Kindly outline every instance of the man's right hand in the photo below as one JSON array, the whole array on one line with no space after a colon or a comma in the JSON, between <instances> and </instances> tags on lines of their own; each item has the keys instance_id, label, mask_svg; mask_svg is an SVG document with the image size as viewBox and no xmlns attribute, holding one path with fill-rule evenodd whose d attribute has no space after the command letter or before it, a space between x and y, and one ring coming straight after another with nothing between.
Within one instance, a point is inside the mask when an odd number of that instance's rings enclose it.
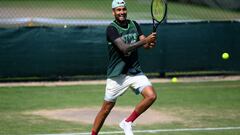
<instances>
[{"instance_id":1,"label":"man's right hand","mask_svg":"<svg viewBox=\"0 0 240 135\"><path fill-rule=\"evenodd\" d=\"M156 42L156 32L155 32L153 33L152 33L148 36L145 38L146 44L147 44L151 45L149 44L154 43Z\"/></svg>"},{"instance_id":2,"label":"man's right hand","mask_svg":"<svg viewBox=\"0 0 240 135\"><path fill-rule=\"evenodd\" d=\"M150 49L155 47L156 43L156 33L153 33L151 34L145 38L146 42L146 44L144 46L145 49Z\"/></svg>"}]
</instances>

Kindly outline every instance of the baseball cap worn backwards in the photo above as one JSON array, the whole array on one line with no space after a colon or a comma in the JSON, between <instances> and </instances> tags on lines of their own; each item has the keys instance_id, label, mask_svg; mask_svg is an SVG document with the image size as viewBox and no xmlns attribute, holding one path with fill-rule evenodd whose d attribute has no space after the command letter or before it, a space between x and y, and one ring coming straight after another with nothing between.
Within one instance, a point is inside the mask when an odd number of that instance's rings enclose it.
<instances>
[{"instance_id":1,"label":"baseball cap worn backwards","mask_svg":"<svg viewBox=\"0 0 240 135\"><path fill-rule=\"evenodd\" d=\"M112 9L118 7L122 6L126 6L126 2L123 0L113 0L112 3Z\"/></svg>"}]
</instances>

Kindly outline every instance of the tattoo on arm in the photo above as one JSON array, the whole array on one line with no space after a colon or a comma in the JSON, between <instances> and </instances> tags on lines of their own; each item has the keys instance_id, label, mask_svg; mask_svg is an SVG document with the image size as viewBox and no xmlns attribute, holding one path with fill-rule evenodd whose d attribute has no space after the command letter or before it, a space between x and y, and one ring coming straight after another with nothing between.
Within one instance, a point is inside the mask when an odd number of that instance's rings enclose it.
<instances>
[{"instance_id":1,"label":"tattoo on arm","mask_svg":"<svg viewBox=\"0 0 240 135\"><path fill-rule=\"evenodd\" d=\"M127 54L129 52L133 51L133 50L143 46L145 43L146 45L146 41L144 40L129 44L124 43L124 42L120 37L116 39L115 38L114 43L120 50L122 52L125 54Z\"/></svg>"}]
</instances>

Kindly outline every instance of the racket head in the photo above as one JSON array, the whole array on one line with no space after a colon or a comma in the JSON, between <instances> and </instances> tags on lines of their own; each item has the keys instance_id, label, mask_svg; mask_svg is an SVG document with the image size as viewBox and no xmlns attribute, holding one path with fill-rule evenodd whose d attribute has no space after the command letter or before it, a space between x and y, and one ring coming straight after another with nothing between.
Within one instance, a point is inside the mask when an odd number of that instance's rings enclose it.
<instances>
[{"instance_id":1,"label":"racket head","mask_svg":"<svg viewBox=\"0 0 240 135\"><path fill-rule=\"evenodd\" d=\"M167 10L167 5L166 0L152 0L151 7L151 13L153 21L153 25L154 27L153 31L156 31L156 29L158 25L159 24L166 18Z\"/></svg>"}]
</instances>

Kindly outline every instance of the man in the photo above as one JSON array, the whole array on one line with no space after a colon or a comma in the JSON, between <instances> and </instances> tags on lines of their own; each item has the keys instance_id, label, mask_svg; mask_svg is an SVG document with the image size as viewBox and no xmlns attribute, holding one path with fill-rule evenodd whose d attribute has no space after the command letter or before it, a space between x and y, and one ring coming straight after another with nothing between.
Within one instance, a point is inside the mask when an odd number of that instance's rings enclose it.
<instances>
[{"instance_id":1,"label":"man","mask_svg":"<svg viewBox=\"0 0 240 135\"><path fill-rule=\"evenodd\" d=\"M141 30L139 25L135 21L127 20L127 11L126 4L124 0L113 0L112 5L112 13L115 19L107 28L106 32L108 44L109 61L108 65L107 76L108 77L105 92L105 96L103 104L101 109L97 115L94 122L92 130L92 135L97 135L101 128L106 118L114 106L117 99L120 95L121 96L130 86L136 94L141 94L144 98L136 106L133 112L127 118L122 121L119 125L124 131L125 135L133 135L132 128L131 124L133 123L135 119L150 107L156 99L157 96L149 80L143 73L139 65L137 49L141 47L148 48L152 48L155 46L156 38L156 33L153 33L146 37L143 34Z\"/></svg>"}]
</instances>

